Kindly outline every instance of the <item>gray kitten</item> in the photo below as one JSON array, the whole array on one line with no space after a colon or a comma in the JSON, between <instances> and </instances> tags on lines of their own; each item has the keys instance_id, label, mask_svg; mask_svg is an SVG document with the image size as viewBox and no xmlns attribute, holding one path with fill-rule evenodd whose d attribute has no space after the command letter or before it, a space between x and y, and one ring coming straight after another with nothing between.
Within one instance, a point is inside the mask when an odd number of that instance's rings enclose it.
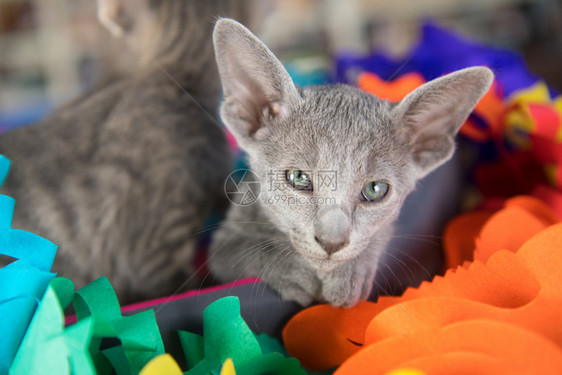
<instances>
[{"instance_id":1,"label":"gray kitten","mask_svg":"<svg viewBox=\"0 0 562 375\"><path fill-rule=\"evenodd\" d=\"M222 185L230 168L230 154L223 131L214 118L218 110L220 84L214 60L212 30L217 16L245 17L250 2L244 0L161 0L99 0L99 15L101 22L120 38L124 64L110 72L106 81L88 93L58 110L41 123L0 136L0 152L12 160L12 168L2 192L16 198L14 226L40 235L60 245L53 270L71 279L79 287L103 275L109 278L122 302L168 294L184 283L193 272L191 265L195 244L204 219L213 207L226 207Z\"/></svg>"},{"instance_id":2,"label":"gray kitten","mask_svg":"<svg viewBox=\"0 0 562 375\"><path fill-rule=\"evenodd\" d=\"M223 88L222 118L248 156L249 165L261 183L259 199L252 205L234 205L214 238L209 259L211 271L221 282L255 275L280 292L282 297L306 305L314 301L324 301L336 306L351 306L369 296L379 260L393 234L393 224L407 195L414 189L416 182L450 158L455 148L454 138L459 128L492 83L493 75L489 69L482 67L467 68L424 84L398 103L389 103L353 87L340 85L296 88L285 69L268 48L242 25L230 19L222 19L215 25L214 36L215 53Z\"/></svg>"}]
</instances>

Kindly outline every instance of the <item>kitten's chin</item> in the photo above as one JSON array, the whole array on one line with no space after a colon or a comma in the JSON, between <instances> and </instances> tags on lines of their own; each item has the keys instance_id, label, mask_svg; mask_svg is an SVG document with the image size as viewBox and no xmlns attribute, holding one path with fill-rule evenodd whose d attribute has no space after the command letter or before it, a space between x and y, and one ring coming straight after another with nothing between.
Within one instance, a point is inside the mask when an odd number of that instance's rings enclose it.
<instances>
[{"instance_id":1,"label":"kitten's chin","mask_svg":"<svg viewBox=\"0 0 562 375\"><path fill-rule=\"evenodd\" d=\"M308 258L307 259L314 269L325 272L328 272L332 270L343 263L345 263L343 261L339 261L331 259L330 259Z\"/></svg>"}]
</instances>

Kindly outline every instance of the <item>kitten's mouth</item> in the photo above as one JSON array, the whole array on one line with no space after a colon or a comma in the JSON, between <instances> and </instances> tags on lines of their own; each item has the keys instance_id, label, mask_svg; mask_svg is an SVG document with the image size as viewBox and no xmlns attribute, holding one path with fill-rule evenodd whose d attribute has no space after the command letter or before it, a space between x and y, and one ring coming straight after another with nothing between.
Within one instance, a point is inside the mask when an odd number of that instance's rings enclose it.
<instances>
[{"instance_id":1,"label":"kitten's mouth","mask_svg":"<svg viewBox=\"0 0 562 375\"><path fill-rule=\"evenodd\" d=\"M298 246L293 245L297 252L301 254L313 268L320 271L327 272L332 270L338 266L346 262L348 260L346 259L334 259L334 255L338 258L340 255L334 254L329 255L323 251L315 251L311 249L306 247L299 249Z\"/></svg>"}]
</instances>

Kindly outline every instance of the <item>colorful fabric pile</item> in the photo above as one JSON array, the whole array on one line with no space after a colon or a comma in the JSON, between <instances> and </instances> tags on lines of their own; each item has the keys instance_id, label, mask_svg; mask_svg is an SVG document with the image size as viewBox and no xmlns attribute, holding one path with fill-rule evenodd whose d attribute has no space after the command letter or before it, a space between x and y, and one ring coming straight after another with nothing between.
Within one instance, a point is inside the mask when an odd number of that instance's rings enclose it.
<instances>
[{"instance_id":1,"label":"colorful fabric pile","mask_svg":"<svg viewBox=\"0 0 562 375\"><path fill-rule=\"evenodd\" d=\"M359 58L347 55L340 56L337 61L337 79L358 86L384 99L396 102L422 83L458 69L476 65L485 65L494 70L496 77L494 85L478 105L459 133L464 137L479 146L479 151L472 175L479 193L483 196L482 205L498 210L506 199L517 194L527 194L535 196L546 202L562 216L562 98L551 88L529 73L521 57L513 53L483 46L431 24L423 26L421 41L403 61L393 61L381 53Z\"/></svg>"},{"instance_id":2,"label":"colorful fabric pile","mask_svg":"<svg viewBox=\"0 0 562 375\"><path fill-rule=\"evenodd\" d=\"M410 288L400 297L380 297L377 302L363 302L349 310L322 305L311 307L296 315L283 330L284 342L291 355L299 358L305 367L317 370L336 368L335 374L383 374L400 371L422 374L557 374L562 373L562 293L557 288L562 280L562 251L562 203L562 97L530 74L519 57L511 53L481 46L428 23L424 27L421 42L404 61L393 61L377 53L364 58L339 57L338 77L385 99L397 101L426 81L455 70L474 65L486 65L495 71L497 80L461 129L461 136L480 152L471 174L481 199L477 209L461 215L450 222L444 232L445 274L416 288Z\"/></svg>"}]
</instances>

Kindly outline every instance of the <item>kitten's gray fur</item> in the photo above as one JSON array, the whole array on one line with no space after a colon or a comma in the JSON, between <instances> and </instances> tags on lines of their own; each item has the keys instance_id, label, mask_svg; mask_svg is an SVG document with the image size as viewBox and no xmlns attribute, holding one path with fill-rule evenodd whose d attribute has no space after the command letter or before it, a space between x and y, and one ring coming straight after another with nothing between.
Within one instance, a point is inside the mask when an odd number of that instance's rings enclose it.
<instances>
[{"instance_id":1,"label":"kitten's gray fur","mask_svg":"<svg viewBox=\"0 0 562 375\"><path fill-rule=\"evenodd\" d=\"M129 57L127 69L114 70L105 83L57 111L41 123L0 136L0 152L12 160L12 168L2 192L17 199L13 226L39 234L59 245L53 271L72 279L78 288L104 274L109 278L122 302L165 295L180 286L192 273L191 262L199 229L212 207L224 203L223 182L230 168L229 150L222 130L212 118L217 111L220 85L214 61L212 29L218 16L246 17L249 2L245 0L137 0L133 1L99 0L99 19L124 41L120 52Z\"/></svg>"},{"instance_id":2,"label":"kitten's gray fur","mask_svg":"<svg viewBox=\"0 0 562 375\"><path fill-rule=\"evenodd\" d=\"M210 255L210 269L219 280L226 281L256 275L279 291L283 297L306 305L314 301L325 301L337 306L352 306L369 295L379 259L393 233L392 227L405 198L414 188L417 181L450 158L455 148L454 137L478 101L490 87L494 75L489 69L482 67L468 68L424 84L399 103L389 103L352 87L340 85L312 87L298 90L281 64L262 42L236 21L224 18L217 23L214 33L215 51L223 88L224 100L221 110L222 119L247 153L250 167L263 183L259 201L249 206L232 206L225 222L215 236ZM311 191L296 190L286 181L281 181L283 190L270 189L270 174L294 168L305 171L337 171L337 188L316 184ZM387 196L379 202L366 202L359 199L363 186L370 181L383 181L391 185ZM323 196L329 204L305 204ZM282 204L288 200L306 202L299 204Z\"/></svg>"}]
</instances>

